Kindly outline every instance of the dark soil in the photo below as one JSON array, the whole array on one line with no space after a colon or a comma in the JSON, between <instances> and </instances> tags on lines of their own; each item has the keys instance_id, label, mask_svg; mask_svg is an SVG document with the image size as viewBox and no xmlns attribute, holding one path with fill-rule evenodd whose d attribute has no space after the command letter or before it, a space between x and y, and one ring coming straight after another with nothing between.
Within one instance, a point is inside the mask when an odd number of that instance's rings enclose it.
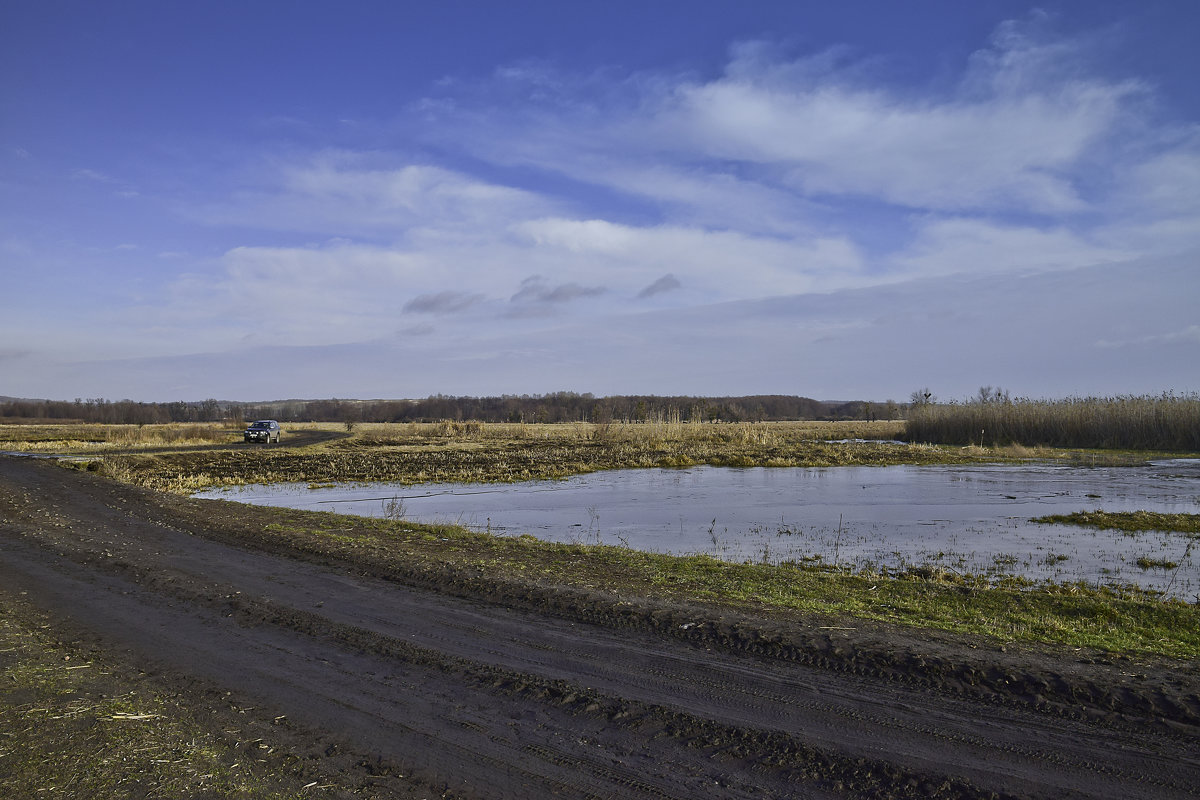
<instances>
[{"instance_id":1,"label":"dark soil","mask_svg":"<svg viewBox=\"0 0 1200 800\"><path fill-rule=\"evenodd\" d=\"M555 585L500 581L450 565L332 551L265 529L281 512L156 494L31 459L0 458L0 591L18 592L83 642L155 676L196 709L225 707L236 697L243 718L274 726L275 738L341 785L371 786L374 797L445 794L468 798L1073 797L1193 797L1200 777L1200 673L1195 664L997 645L993 642L846 620L754 615Z\"/></svg>"}]
</instances>

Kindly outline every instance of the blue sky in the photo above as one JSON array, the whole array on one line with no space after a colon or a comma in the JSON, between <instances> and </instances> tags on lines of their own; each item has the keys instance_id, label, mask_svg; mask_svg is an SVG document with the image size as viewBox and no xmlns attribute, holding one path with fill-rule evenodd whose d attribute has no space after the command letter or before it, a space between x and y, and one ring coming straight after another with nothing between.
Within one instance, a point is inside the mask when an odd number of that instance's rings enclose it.
<instances>
[{"instance_id":1,"label":"blue sky","mask_svg":"<svg viewBox=\"0 0 1200 800\"><path fill-rule=\"evenodd\" d=\"M731 395L784 392L828 399L903 399L925 385L944 399L970 397L984 383L1030 397L1200 391L1200 58L1194 46L1200 7L1190 2L810 2L79 3L1 1L0 20L0 395L158 400L575 392Z\"/></svg>"}]
</instances>

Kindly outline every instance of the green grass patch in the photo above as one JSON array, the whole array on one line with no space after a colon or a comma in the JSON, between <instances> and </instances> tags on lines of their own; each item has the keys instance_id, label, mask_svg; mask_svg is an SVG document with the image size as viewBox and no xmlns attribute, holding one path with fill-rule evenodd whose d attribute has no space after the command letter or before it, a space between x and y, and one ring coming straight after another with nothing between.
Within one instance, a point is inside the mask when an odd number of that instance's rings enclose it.
<instances>
[{"instance_id":1,"label":"green grass patch","mask_svg":"<svg viewBox=\"0 0 1200 800\"><path fill-rule=\"evenodd\" d=\"M1140 556L1135 562L1138 567L1144 570L1149 569L1174 569L1179 566L1177 562L1166 559L1156 559L1144 556Z\"/></svg>"},{"instance_id":2,"label":"green grass patch","mask_svg":"<svg viewBox=\"0 0 1200 800\"><path fill-rule=\"evenodd\" d=\"M1099 529L1108 529L1134 533L1150 531L1177 532L1200 536L1200 514L1170 513L1162 513L1145 511L1123 512L1081 511L1063 515L1050 515L1032 519L1031 523L1066 524Z\"/></svg>"},{"instance_id":3,"label":"green grass patch","mask_svg":"<svg viewBox=\"0 0 1200 800\"><path fill-rule=\"evenodd\" d=\"M280 519L270 530L289 545L370 562L404 572L418 565L445 568L484 579L584 588L624 597L647 597L781 616L803 613L839 618L852 617L907 626L989 636L1003 642L1021 641L1090 648L1115 653L1156 655L1190 659L1200 656L1200 606L1165 598L1133 588L1119 589L1079 585L1043 585L1017 579L992 579L928 569L856 574L808 564L729 563L706 556L670 556L608 545L575 545L544 542L531 536L499 537L449 526L334 515L328 512L254 509Z\"/></svg>"}]
</instances>

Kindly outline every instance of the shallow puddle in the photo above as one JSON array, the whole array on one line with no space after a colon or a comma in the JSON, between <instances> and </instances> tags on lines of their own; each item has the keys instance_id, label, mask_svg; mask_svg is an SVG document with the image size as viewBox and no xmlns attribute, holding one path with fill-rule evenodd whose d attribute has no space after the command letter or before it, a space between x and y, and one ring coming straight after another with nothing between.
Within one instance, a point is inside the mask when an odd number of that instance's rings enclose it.
<instances>
[{"instance_id":1,"label":"shallow puddle","mask_svg":"<svg viewBox=\"0 0 1200 800\"><path fill-rule=\"evenodd\" d=\"M556 542L619 545L656 552L712 555L729 561L817 561L860 568L872 565L894 568L925 565L962 572L1025 576L1039 581L1135 584L1193 601L1200 592L1200 554L1188 535L1152 532L1133 535L1068 526L1030 523L1032 517L1086 510L1200 513L1200 460L1158 461L1142 467L1088 468L1041 465L923 466L740 469L707 467L599 472L563 480L514 484L340 485L312 490L304 483L208 490L196 496L258 504L459 524L500 535L528 534ZM1178 565L1138 567L1138 559Z\"/></svg>"}]
</instances>

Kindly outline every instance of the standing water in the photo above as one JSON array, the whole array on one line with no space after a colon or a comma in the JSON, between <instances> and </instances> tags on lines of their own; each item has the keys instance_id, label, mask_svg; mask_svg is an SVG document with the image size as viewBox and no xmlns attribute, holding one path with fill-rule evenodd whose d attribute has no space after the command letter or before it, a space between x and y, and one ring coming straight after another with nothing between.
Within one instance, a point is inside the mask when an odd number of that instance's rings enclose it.
<instances>
[{"instance_id":1,"label":"standing water","mask_svg":"<svg viewBox=\"0 0 1200 800\"><path fill-rule=\"evenodd\" d=\"M499 535L531 534L543 540L570 543L620 545L653 552L709 555L731 561L827 563L851 568L928 566L958 572L1119 585L1134 584L1189 600L1200 591L1200 558L1192 554L1193 537L1179 533L1150 532L1134 534L1030 522L1034 517L1088 510L1200 513L1200 460L1157 461L1142 467L1086 468L1042 464L1014 465L796 468L716 468L621 470L587 474L563 480L504 484L359 484L310 489L307 484L256 485L200 492L199 497L372 516L399 516L416 521L453 523Z\"/></svg>"}]
</instances>

